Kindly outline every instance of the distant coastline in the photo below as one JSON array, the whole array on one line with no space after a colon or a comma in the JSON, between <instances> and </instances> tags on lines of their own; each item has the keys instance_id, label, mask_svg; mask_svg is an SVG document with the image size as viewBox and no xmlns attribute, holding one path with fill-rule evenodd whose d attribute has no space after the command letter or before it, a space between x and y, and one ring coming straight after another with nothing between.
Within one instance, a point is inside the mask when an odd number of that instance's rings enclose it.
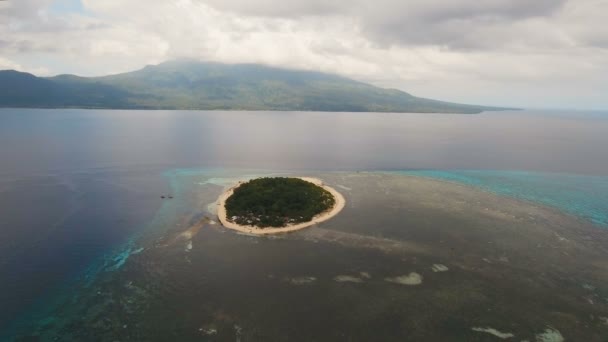
<instances>
[{"instance_id":1,"label":"distant coastline","mask_svg":"<svg viewBox=\"0 0 608 342\"><path fill-rule=\"evenodd\" d=\"M358 112L431 113L476 114L485 111L512 110L508 108L454 103L418 97L397 89L385 89L337 75L311 71L287 69L255 64L227 64L186 60L177 60L149 66L132 72L98 77L82 77L74 75L60 75L52 77L39 77L30 73L8 70L0 71L0 108L15 108L60 109L64 108L87 109L152 110L207 110L278 111Z\"/></svg>"},{"instance_id":2,"label":"distant coastline","mask_svg":"<svg viewBox=\"0 0 608 342\"><path fill-rule=\"evenodd\" d=\"M296 224L290 224L284 227L274 228L261 228L254 226L250 226L240 225L229 221L227 217L226 205L226 201L242 183L240 182L231 187L220 196L217 203L218 207L217 213L219 221L224 227L244 233L258 235L265 235L285 233L300 230L328 220L337 215L345 207L345 200L343 196L333 188L326 185L319 178L301 177L296 177L316 185L331 193L335 200L335 204L331 209L316 216L310 221Z\"/></svg>"}]
</instances>

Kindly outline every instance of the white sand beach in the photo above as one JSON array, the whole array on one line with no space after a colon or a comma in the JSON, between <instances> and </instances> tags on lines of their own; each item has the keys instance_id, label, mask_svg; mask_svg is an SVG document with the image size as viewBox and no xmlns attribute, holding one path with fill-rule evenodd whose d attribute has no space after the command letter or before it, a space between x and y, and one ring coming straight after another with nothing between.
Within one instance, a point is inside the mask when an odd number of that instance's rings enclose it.
<instances>
[{"instance_id":1,"label":"white sand beach","mask_svg":"<svg viewBox=\"0 0 608 342\"><path fill-rule=\"evenodd\" d=\"M345 207L345 200L343 196L333 188L325 185L321 179L306 177L296 177L321 187L331 193L335 200L335 203L331 210L326 211L314 217L311 221L307 222L289 225L277 228L270 227L266 228L261 228L254 226L247 226L241 225L228 221L225 205L226 200L233 194L234 190L240 186L243 182L240 182L234 186L231 187L220 196L217 203L218 207L217 212L219 220L224 227L244 233L258 235L264 235L284 233L295 231L320 223L326 221L335 216Z\"/></svg>"}]
</instances>

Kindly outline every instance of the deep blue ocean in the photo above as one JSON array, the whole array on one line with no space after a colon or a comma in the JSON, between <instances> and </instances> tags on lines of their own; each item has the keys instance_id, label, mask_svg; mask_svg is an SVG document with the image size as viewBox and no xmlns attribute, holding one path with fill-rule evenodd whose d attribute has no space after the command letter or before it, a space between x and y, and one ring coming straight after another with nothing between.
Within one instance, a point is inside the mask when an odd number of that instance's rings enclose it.
<instances>
[{"instance_id":1,"label":"deep blue ocean","mask_svg":"<svg viewBox=\"0 0 608 342\"><path fill-rule=\"evenodd\" d=\"M6 332L20 320L37 319L30 314L48 305L60 294L66 294L73 283L93 276L102 265L119 267L133 251L128 242L145 232L161 210L179 210L176 203L169 205L159 197L177 191L171 179L177 173L206 170L218 175L281 171L348 171L395 172L461 183L499 194L550 206L593 223L600 229L608 229L608 126L608 112L522 111L487 113L476 115L356 113L146 111L0 109L0 304L0 331Z\"/></svg>"}]
</instances>

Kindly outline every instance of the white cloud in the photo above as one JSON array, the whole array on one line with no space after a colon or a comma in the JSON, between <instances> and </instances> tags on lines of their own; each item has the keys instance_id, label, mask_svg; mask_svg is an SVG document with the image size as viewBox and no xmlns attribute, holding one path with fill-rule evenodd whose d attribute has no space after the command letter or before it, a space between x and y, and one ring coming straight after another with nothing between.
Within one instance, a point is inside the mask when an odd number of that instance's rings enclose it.
<instances>
[{"instance_id":1,"label":"white cloud","mask_svg":"<svg viewBox=\"0 0 608 342\"><path fill-rule=\"evenodd\" d=\"M0 58L0 70L15 70L23 72L27 72L43 76L47 76L51 75L50 71L46 68L42 67L34 68L35 69L26 68L20 64L11 60L1 57Z\"/></svg>"},{"instance_id":2,"label":"white cloud","mask_svg":"<svg viewBox=\"0 0 608 342\"><path fill-rule=\"evenodd\" d=\"M489 0L485 1L459 0L448 2L436 0L410 0L296 1L264 0L254 2L243 0L170 0L153 1L82 0L86 13L58 13L48 10L52 0L9 0L0 3L0 54L5 61L0 67L17 66L31 71L42 68L55 73L71 72L94 75L126 71L173 58L186 57L234 63L250 62L338 73L382 86L399 88L417 95L462 102L522 106L532 105L608 107L608 100L603 97L608 87L608 28L603 22L608 9L608 0Z\"/></svg>"},{"instance_id":3,"label":"white cloud","mask_svg":"<svg viewBox=\"0 0 608 342\"><path fill-rule=\"evenodd\" d=\"M0 69L7 69L22 70L22 66L10 60L0 57Z\"/></svg>"}]
</instances>

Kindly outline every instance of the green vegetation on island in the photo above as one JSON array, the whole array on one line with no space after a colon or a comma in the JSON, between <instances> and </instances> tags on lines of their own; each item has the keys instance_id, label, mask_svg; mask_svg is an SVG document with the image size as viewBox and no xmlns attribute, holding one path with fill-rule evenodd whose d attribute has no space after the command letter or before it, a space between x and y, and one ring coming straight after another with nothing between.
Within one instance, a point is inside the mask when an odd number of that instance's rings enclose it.
<instances>
[{"instance_id":1,"label":"green vegetation on island","mask_svg":"<svg viewBox=\"0 0 608 342\"><path fill-rule=\"evenodd\" d=\"M275 177L255 179L242 184L234 190L233 194L226 200L225 206L228 220L241 225L254 225L261 228L268 227L278 227L311 221L313 217L330 209L335 205L335 200L332 194L321 187L298 178Z\"/></svg>"},{"instance_id":2,"label":"green vegetation on island","mask_svg":"<svg viewBox=\"0 0 608 342\"><path fill-rule=\"evenodd\" d=\"M505 108L458 104L420 98L399 90L380 88L340 76L312 71L292 70L253 64L225 64L183 60L166 62L131 72L101 77L80 77L72 75L63 75L52 77L38 77L31 74L9 70L0 72L0 107L59 108L144 109L240 110L321 111L364 112L417 112L440 113L477 113L488 110L501 110Z\"/></svg>"}]
</instances>

